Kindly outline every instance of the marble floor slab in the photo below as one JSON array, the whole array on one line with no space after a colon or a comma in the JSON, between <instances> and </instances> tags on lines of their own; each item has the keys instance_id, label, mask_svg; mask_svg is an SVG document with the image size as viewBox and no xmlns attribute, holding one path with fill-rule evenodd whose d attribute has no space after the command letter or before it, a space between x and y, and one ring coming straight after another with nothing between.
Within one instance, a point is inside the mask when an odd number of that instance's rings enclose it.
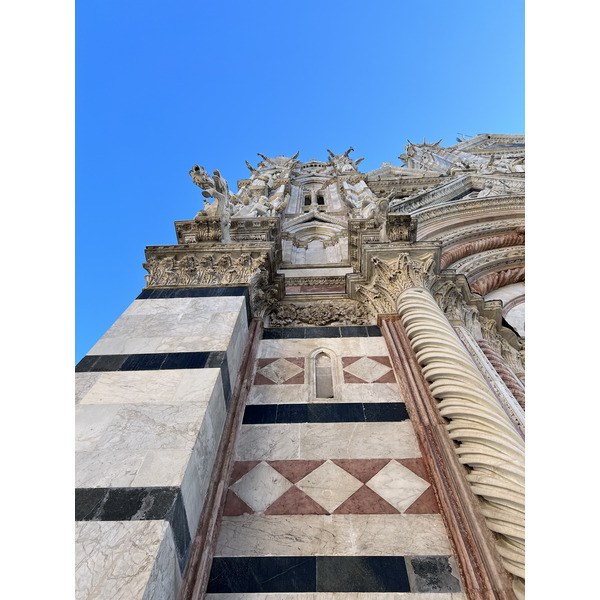
<instances>
[{"instance_id":1,"label":"marble floor slab","mask_svg":"<svg viewBox=\"0 0 600 600\"><path fill-rule=\"evenodd\" d=\"M451 551L441 515L397 515L303 515L299 516L277 515L270 516L250 515L223 518L215 556L260 556L271 555L294 556L360 556L449 555Z\"/></svg>"}]
</instances>

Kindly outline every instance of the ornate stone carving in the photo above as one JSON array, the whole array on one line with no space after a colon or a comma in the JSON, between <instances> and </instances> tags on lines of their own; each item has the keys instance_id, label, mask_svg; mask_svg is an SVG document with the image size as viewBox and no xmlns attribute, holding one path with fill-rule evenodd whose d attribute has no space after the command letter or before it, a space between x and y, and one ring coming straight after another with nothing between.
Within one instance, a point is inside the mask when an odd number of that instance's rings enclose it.
<instances>
[{"instance_id":1,"label":"ornate stone carving","mask_svg":"<svg viewBox=\"0 0 600 600\"><path fill-rule=\"evenodd\" d=\"M249 283L249 290L251 309L254 317L264 318L272 309L277 303L282 294L281 286L280 282L270 283L268 271L261 267L252 277Z\"/></svg>"},{"instance_id":2,"label":"ornate stone carving","mask_svg":"<svg viewBox=\"0 0 600 600\"><path fill-rule=\"evenodd\" d=\"M513 268L500 270L484 274L470 282L471 290L484 296L493 291L504 286L524 281L525 277L525 266L518 266Z\"/></svg>"},{"instance_id":3,"label":"ornate stone carving","mask_svg":"<svg viewBox=\"0 0 600 600\"><path fill-rule=\"evenodd\" d=\"M404 290L414 287L429 287L433 282L435 275L433 271L435 258L431 257L423 261L412 259L408 253L400 253L397 259L393 261L385 262L376 256L371 259L373 266L372 275L368 284L359 284L356 289L357 297L376 313L383 314L396 311L396 299Z\"/></svg>"},{"instance_id":4,"label":"ornate stone carving","mask_svg":"<svg viewBox=\"0 0 600 600\"><path fill-rule=\"evenodd\" d=\"M316 326L359 325L373 324L374 320L367 309L357 302L350 300L341 300L337 301L320 301L300 304L287 302L278 304L269 317L269 325L275 327Z\"/></svg>"},{"instance_id":5,"label":"ornate stone carving","mask_svg":"<svg viewBox=\"0 0 600 600\"><path fill-rule=\"evenodd\" d=\"M524 232L514 232L507 234L490 236L467 242L458 246L452 248L442 254L441 268L452 268L452 264L468 256L492 249L502 248L512 246L525 245L525 236Z\"/></svg>"},{"instance_id":6,"label":"ornate stone carving","mask_svg":"<svg viewBox=\"0 0 600 600\"><path fill-rule=\"evenodd\" d=\"M216 217L219 219L221 234L221 241L225 243L230 242L229 229L231 215L230 194L227 182L221 175L218 170L214 170L212 179L202 166L194 165L189 173L194 183L203 190L202 193L205 199L210 198L216 199L213 203L208 203L204 200L204 208L196 215L195 220L200 222L206 217Z\"/></svg>"},{"instance_id":7,"label":"ornate stone carving","mask_svg":"<svg viewBox=\"0 0 600 600\"><path fill-rule=\"evenodd\" d=\"M247 283L255 273L265 265L266 256L253 257L251 254L245 253L233 259L229 253L187 253L167 256L160 256L150 255L147 260L142 266L149 272L146 276L146 287L177 286L193 286L224 285L238 283Z\"/></svg>"}]
</instances>

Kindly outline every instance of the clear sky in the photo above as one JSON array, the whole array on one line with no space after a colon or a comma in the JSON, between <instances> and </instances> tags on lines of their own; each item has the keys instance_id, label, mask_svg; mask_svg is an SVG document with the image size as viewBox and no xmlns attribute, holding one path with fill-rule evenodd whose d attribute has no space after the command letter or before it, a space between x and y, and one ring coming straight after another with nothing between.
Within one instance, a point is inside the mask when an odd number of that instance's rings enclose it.
<instances>
[{"instance_id":1,"label":"clear sky","mask_svg":"<svg viewBox=\"0 0 600 600\"><path fill-rule=\"evenodd\" d=\"M173 221L193 218L204 200L187 173L195 163L211 172L217 167L235 192L237 180L248 176L245 160L256 166L258 152L268 156L300 152L300 160L327 159L327 147L338 154L353 146L355 158L363 156L362 172L379 167L383 161L397 163L407 141L438 141L451 146L459 134L496 133L525 134L524 2L520 0L444 2L367 1L319 2L208 2L107 0L76 3L75 128L75 213L76 363L84 356L144 288L144 246L176 244Z\"/></svg>"}]
</instances>

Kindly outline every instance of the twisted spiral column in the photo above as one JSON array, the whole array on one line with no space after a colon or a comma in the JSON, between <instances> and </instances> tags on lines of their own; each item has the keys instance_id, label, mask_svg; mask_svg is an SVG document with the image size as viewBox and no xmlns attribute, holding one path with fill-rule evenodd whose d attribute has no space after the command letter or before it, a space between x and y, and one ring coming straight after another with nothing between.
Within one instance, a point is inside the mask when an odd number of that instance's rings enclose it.
<instances>
[{"instance_id":1,"label":"twisted spiral column","mask_svg":"<svg viewBox=\"0 0 600 600\"><path fill-rule=\"evenodd\" d=\"M524 598L525 529L524 524L524 488L525 476L524 443L488 386L452 327L430 293L425 288L409 288L400 294L397 301L397 310L424 377L437 404L438 411L447 421L446 428L451 439L458 443L455 449L460 462L470 469L466 477L474 494L481 499L480 509L489 529L496 534L496 548L507 571L514 576L513 590L518 599Z\"/></svg>"},{"instance_id":2,"label":"twisted spiral column","mask_svg":"<svg viewBox=\"0 0 600 600\"><path fill-rule=\"evenodd\" d=\"M515 398L521 407L525 410L525 398L524 387L522 383L505 364L504 360L492 347L486 340L478 340L478 344L486 357L495 369Z\"/></svg>"}]
</instances>

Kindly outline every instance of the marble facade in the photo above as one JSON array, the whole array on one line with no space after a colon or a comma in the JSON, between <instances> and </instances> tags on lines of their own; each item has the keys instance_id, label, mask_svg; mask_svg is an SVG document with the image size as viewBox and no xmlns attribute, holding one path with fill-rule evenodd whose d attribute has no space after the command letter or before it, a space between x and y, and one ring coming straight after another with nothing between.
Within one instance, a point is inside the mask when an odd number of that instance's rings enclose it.
<instances>
[{"instance_id":1,"label":"marble facade","mask_svg":"<svg viewBox=\"0 0 600 600\"><path fill-rule=\"evenodd\" d=\"M234 194L221 174L195 165L189 174L207 200L193 220L176 222L177 245L146 247L146 287L76 368L76 597L80 599L137 598L145 600L321 600L330 599L419 600L524 599L524 136L481 134L452 146L407 143L399 165L388 164L363 174L350 149L322 160L263 156Z\"/></svg>"}]
</instances>

